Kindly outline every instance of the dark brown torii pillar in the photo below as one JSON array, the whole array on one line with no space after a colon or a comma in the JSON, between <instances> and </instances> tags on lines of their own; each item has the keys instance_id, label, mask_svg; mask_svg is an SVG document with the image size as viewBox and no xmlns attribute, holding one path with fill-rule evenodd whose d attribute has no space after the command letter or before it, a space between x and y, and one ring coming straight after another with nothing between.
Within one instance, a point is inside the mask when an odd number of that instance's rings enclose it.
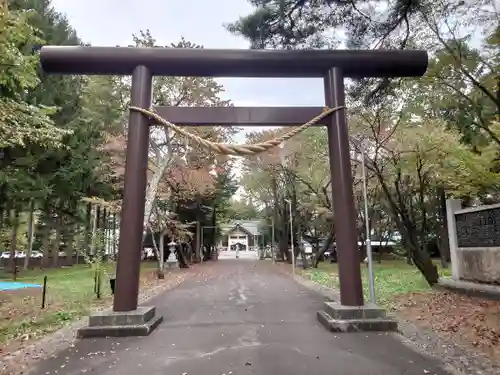
<instances>
[{"instance_id":1,"label":"dark brown torii pillar","mask_svg":"<svg viewBox=\"0 0 500 375\"><path fill-rule=\"evenodd\" d=\"M326 104L330 107L344 105L344 78L381 77L414 77L423 75L427 69L428 57L425 51L377 50L362 51L336 50L236 50L110 47L44 46L40 54L42 68L46 73L92 75L132 75L132 105L148 109L151 104L152 76L261 77L315 77L324 79ZM147 127L150 121L141 114L132 112L129 117L128 138L126 158L124 195L121 217L116 289L113 310L123 312L137 310L141 246L142 241L149 131ZM329 149L331 170L335 226L338 254L341 303L346 306L363 306L359 253L357 245L356 220L353 195L348 132L344 110L340 110L324 121L328 128ZM174 123L196 125L281 125L290 126L303 123L318 115L322 108L295 107L291 108L190 108L158 107L159 114Z\"/></svg>"}]
</instances>

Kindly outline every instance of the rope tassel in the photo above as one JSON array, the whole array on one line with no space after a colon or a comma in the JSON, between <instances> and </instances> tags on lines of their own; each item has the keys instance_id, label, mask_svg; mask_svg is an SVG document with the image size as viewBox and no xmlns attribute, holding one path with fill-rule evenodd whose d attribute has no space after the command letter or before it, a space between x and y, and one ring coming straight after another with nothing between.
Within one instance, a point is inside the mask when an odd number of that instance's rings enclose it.
<instances>
[{"instance_id":1,"label":"rope tassel","mask_svg":"<svg viewBox=\"0 0 500 375\"><path fill-rule=\"evenodd\" d=\"M269 150L294 137L333 113L345 107L342 106L331 108L327 108L317 116L306 123L293 129L282 136L271 140L254 144L234 145L211 142L187 131L163 118L156 113L153 109L148 109L132 106L129 109L140 113L157 122L165 126L196 143L209 149L219 154L243 156L246 155L255 155Z\"/></svg>"}]
</instances>

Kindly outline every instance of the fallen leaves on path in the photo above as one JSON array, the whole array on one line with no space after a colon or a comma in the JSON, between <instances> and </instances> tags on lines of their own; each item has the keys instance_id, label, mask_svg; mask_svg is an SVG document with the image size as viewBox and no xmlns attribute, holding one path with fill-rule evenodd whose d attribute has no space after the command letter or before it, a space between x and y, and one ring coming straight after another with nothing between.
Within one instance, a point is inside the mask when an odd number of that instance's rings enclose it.
<instances>
[{"instance_id":1,"label":"fallen leaves on path","mask_svg":"<svg viewBox=\"0 0 500 375\"><path fill-rule=\"evenodd\" d=\"M459 339L464 343L484 353L496 362L500 364L500 302L482 299L449 292L436 292L430 293L416 292L396 297L394 306L398 311L398 315L420 326L431 329L438 334L445 335L453 339Z\"/></svg>"}]
</instances>

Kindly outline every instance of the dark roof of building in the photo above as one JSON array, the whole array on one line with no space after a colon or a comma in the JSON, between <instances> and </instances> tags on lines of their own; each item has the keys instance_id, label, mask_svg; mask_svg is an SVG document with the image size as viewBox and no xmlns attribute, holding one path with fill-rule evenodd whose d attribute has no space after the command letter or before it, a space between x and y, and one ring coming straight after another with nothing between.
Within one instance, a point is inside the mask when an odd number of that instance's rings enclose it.
<instances>
[{"instance_id":1,"label":"dark roof of building","mask_svg":"<svg viewBox=\"0 0 500 375\"><path fill-rule=\"evenodd\" d=\"M261 222L258 220L235 220L228 223L220 225L222 235L226 235L234 231L238 226L253 235L261 235L260 228L259 229Z\"/></svg>"}]
</instances>

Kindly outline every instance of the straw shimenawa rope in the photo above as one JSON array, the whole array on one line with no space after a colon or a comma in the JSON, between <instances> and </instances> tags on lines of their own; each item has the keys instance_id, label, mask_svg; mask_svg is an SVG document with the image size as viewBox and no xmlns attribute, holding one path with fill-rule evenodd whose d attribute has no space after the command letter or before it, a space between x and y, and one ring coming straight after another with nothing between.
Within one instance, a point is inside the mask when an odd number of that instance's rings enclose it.
<instances>
[{"instance_id":1,"label":"straw shimenawa rope","mask_svg":"<svg viewBox=\"0 0 500 375\"><path fill-rule=\"evenodd\" d=\"M323 112L306 123L293 129L289 132L280 137L270 140L254 144L234 145L211 142L187 131L163 118L156 113L153 109L148 109L132 106L129 109L140 113L171 129L181 135L200 145L205 147L217 153L225 155L236 155L240 156L247 155L255 155L271 149L288 140L312 126L331 114L345 107L342 106L331 108L325 108Z\"/></svg>"}]
</instances>

